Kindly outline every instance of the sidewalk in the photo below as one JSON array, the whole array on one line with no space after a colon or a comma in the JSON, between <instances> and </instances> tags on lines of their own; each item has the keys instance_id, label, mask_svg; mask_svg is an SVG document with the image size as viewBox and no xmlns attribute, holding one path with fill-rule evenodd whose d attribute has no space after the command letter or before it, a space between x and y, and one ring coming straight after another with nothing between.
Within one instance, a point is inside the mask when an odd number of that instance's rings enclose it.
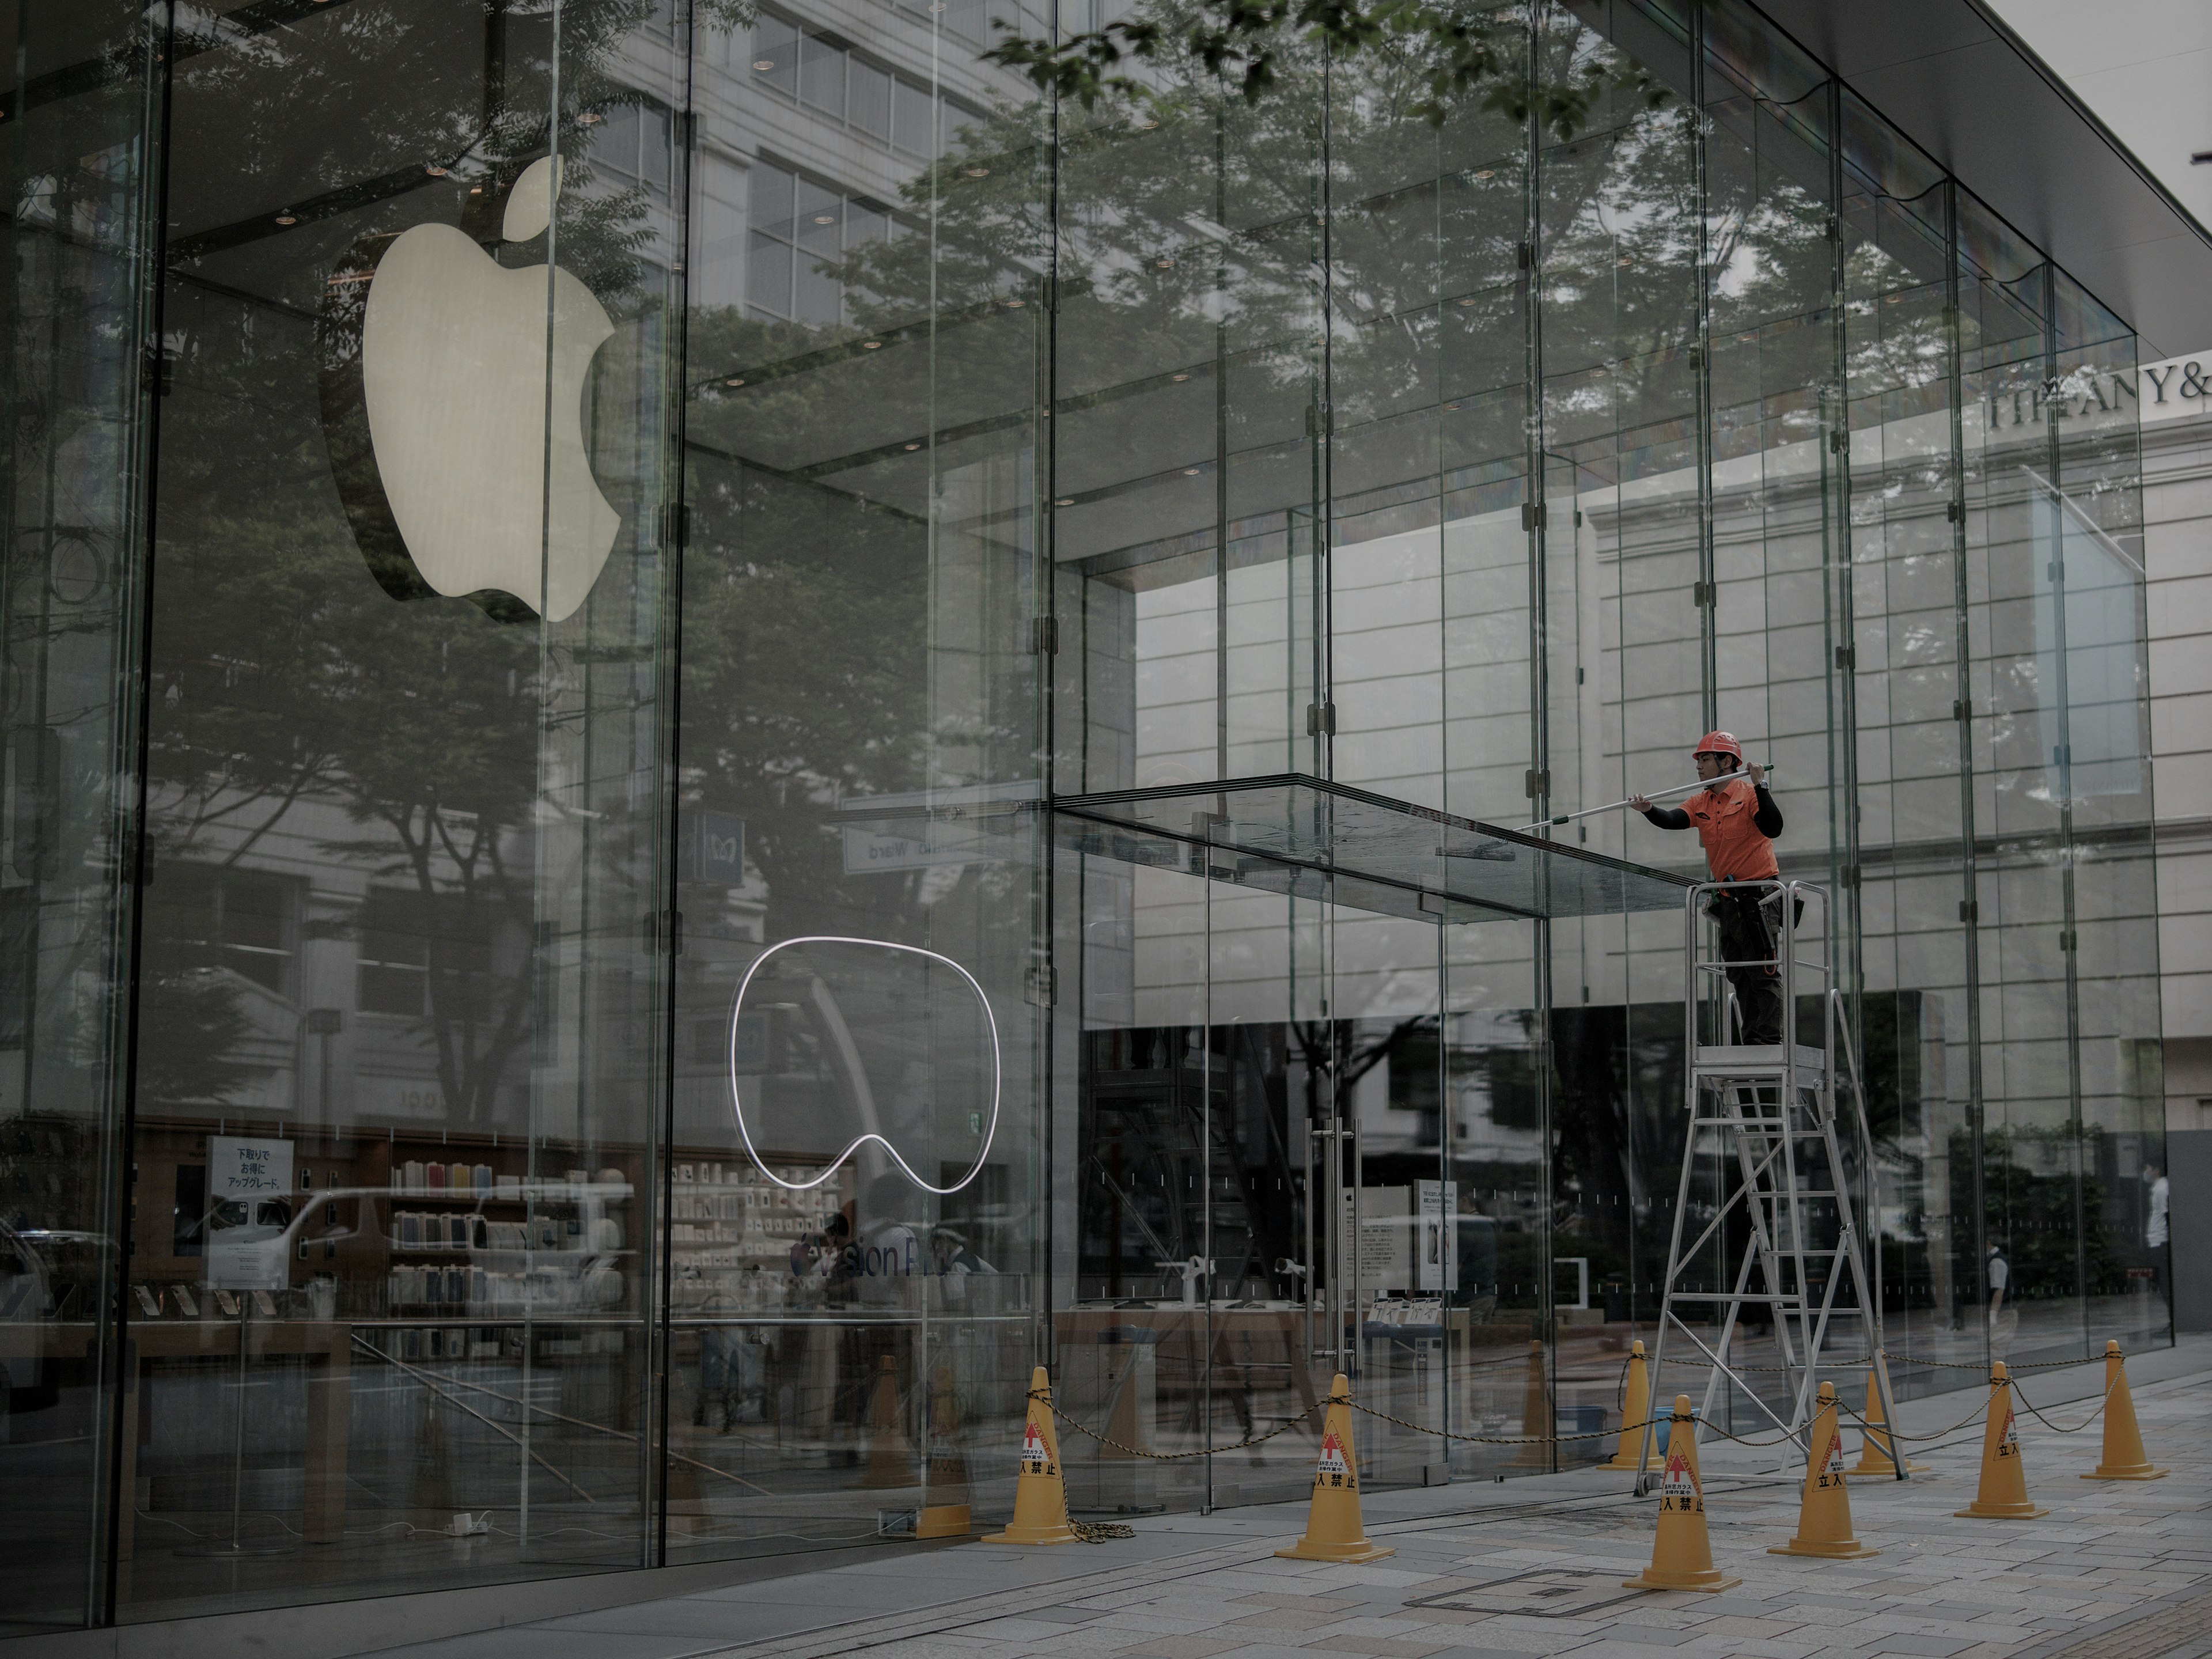
<instances>
[{"instance_id":1,"label":"sidewalk","mask_svg":"<svg viewBox=\"0 0 2212 1659\"><path fill-rule=\"evenodd\" d=\"M1980 1424L1911 1447L1932 1468L1908 1483L1858 1480L1850 1486L1856 1534L1883 1553L1871 1560L1835 1564L1765 1554L1795 1530L1799 1478L1773 1474L1771 1456L1717 1440L1704 1450L1714 1556L1745 1584L1722 1595L1630 1594L1619 1583L1649 1560L1655 1499L1632 1498L1618 1475L1597 1472L1376 1494L1364 1506L1370 1534L1398 1552L1373 1567L1334 1567L1280 1560L1271 1553L1302 1529L1304 1505L1273 1505L1140 1521L1133 1540L1049 1549L960 1545L394 1650L383 1659L814 1659L857 1653L876 1659L1021 1659L1040 1654L1162 1659L1282 1659L1351 1654L1432 1659L1515 1659L1572 1653L1579 1659L1690 1659L1690 1656L1913 1655L1917 1659L2195 1659L2212 1653L2212 1342L2198 1338L2130 1366L2150 1455L2172 1474L2150 1484L2081 1481L2097 1460L2101 1425L2062 1434L2020 1413L2029 1489L2049 1517L2008 1524L1954 1518L1975 1492ZM2083 1422L2102 1391L2100 1366L2027 1374L2026 1394L2061 1430ZM1974 1409L1971 1391L1910 1402L1899 1414L1905 1435L1935 1436Z\"/></svg>"}]
</instances>

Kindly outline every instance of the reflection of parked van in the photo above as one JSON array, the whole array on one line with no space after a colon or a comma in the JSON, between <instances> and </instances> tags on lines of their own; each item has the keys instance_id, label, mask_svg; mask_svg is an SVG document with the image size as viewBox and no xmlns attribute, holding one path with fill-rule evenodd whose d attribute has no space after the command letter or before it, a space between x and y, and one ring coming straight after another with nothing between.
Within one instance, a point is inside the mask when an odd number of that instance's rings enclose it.
<instances>
[{"instance_id":1,"label":"reflection of parked van","mask_svg":"<svg viewBox=\"0 0 2212 1659\"><path fill-rule=\"evenodd\" d=\"M57 1312L47 1266L32 1242L0 1223L0 1413L10 1414L51 1407L57 1399L56 1377L44 1353L46 1328Z\"/></svg>"}]
</instances>

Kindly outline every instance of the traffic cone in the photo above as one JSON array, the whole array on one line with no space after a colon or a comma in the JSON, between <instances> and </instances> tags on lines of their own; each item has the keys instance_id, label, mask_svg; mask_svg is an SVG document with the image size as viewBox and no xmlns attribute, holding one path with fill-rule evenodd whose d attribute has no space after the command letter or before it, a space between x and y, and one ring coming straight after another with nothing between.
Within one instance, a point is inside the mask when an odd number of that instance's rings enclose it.
<instances>
[{"instance_id":1,"label":"traffic cone","mask_svg":"<svg viewBox=\"0 0 2212 1659\"><path fill-rule=\"evenodd\" d=\"M1869 1557L1881 1553L1861 1543L1853 1534L1845 1479L1837 1396L1832 1382L1824 1382L1820 1386L1815 1422L1797 1532L1786 1546L1769 1547L1769 1553L1844 1559Z\"/></svg>"},{"instance_id":2,"label":"traffic cone","mask_svg":"<svg viewBox=\"0 0 2212 1659\"><path fill-rule=\"evenodd\" d=\"M1882 1401L1883 1389L1878 1385L1874 1367L1881 1367L1881 1381L1887 1381L1886 1361L1879 1355L1870 1367L1867 1391L1867 1408L1863 1422L1863 1444L1860 1462L1849 1472L1856 1475L1895 1478L1899 1468L1893 1458L1895 1436L1888 1431ZM1923 1473L1929 1467L1908 1457L1905 1465L1907 1473Z\"/></svg>"},{"instance_id":3,"label":"traffic cone","mask_svg":"<svg viewBox=\"0 0 2212 1659\"><path fill-rule=\"evenodd\" d=\"M1976 1499L1968 1509L1954 1513L1959 1518L2026 1519L2040 1517L2049 1512L2028 1500L2007 1366L2000 1360L1993 1364L1981 1473Z\"/></svg>"},{"instance_id":4,"label":"traffic cone","mask_svg":"<svg viewBox=\"0 0 2212 1659\"><path fill-rule=\"evenodd\" d=\"M959 1433L961 1411L950 1364L940 1358L934 1370L930 1389L924 1503L917 1515L916 1539L966 1537L972 1530L969 1474Z\"/></svg>"},{"instance_id":5,"label":"traffic cone","mask_svg":"<svg viewBox=\"0 0 2212 1659\"><path fill-rule=\"evenodd\" d=\"M1522 1432L1525 1438L1514 1461L1517 1468L1548 1470L1552 1461L1552 1442L1557 1431L1545 1370L1544 1346L1540 1340L1529 1342Z\"/></svg>"},{"instance_id":6,"label":"traffic cone","mask_svg":"<svg viewBox=\"0 0 2212 1659\"><path fill-rule=\"evenodd\" d=\"M2080 1478L2112 1480L2149 1480L2166 1477L2169 1471L2153 1467L2148 1460L2125 1376L2122 1352L2118 1340L2108 1340L2106 1354L2106 1382L2102 1455L2096 1470Z\"/></svg>"},{"instance_id":7,"label":"traffic cone","mask_svg":"<svg viewBox=\"0 0 2212 1659\"><path fill-rule=\"evenodd\" d=\"M891 1354L881 1356L871 1405L869 1450L866 1471L858 1486L863 1489L911 1487L916 1480L913 1449L902 1420L896 1360Z\"/></svg>"},{"instance_id":8,"label":"traffic cone","mask_svg":"<svg viewBox=\"0 0 2212 1659\"><path fill-rule=\"evenodd\" d=\"M1376 1545L1365 1536L1360 1508L1358 1469L1351 1420L1350 1393L1347 1377L1340 1372L1334 1379L1324 1422L1322 1445L1315 1475L1306 1531L1295 1547L1274 1552L1279 1558L1362 1565L1395 1554L1395 1548Z\"/></svg>"},{"instance_id":9,"label":"traffic cone","mask_svg":"<svg viewBox=\"0 0 2212 1659\"><path fill-rule=\"evenodd\" d=\"M1069 1522L1065 1486L1052 1419L1048 1375L1042 1365L1033 1370L1021 1449L1013 1520L1003 1533L987 1535L982 1541L1028 1545L1057 1545L1079 1541Z\"/></svg>"},{"instance_id":10,"label":"traffic cone","mask_svg":"<svg viewBox=\"0 0 2212 1659\"><path fill-rule=\"evenodd\" d=\"M1686 1394L1676 1396L1671 1419L1652 1562L1642 1574L1622 1583L1630 1589L1723 1591L1742 1583L1741 1578L1721 1574L1713 1565L1705 1509L1691 1402Z\"/></svg>"},{"instance_id":11,"label":"traffic cone","mask_svg":"<svg viewBox=\"0 0 2212 1659\"><path fill-rule=\"evenodd\" d=\"M1650 1414L1650 1383L1644 1344L1640 1340L1633 1341L1628 1363L1622 1427L1615 1455L1600 1468L1629 1470L1639 1469L1638 1458L1647 1430L1643 1426ZM1650 1457L1640 1466L1644 1473L1662 1472L1665 1461L1659 1449L1657 1434L1651 1434Z\"/></svg>"}]
</instances>

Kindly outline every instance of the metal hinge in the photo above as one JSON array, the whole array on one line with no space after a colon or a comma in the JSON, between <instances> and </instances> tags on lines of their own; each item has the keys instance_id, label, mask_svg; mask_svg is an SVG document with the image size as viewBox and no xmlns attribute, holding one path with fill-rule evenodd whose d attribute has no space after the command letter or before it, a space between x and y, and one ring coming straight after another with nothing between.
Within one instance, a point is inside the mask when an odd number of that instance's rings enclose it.
<instances>
[{"instance_id":1,"label":"metal hinge","mask_svg":"<svg viewBox=\"0 0 2212 1659\"><path fill-rule=\"evenodd\" d=\"M648 952L657 955L680 956L683 952L682 928L683 918L681 911L662 910L647 918L647 931Z\"/></svg>"},{"instance_id":2,"label":"metal hinge","mask_svg":"<svg viewBox=\"0 0 2212 1659\"><path fill-rule=\"evenodd\" d=\"M2059 937L2061 951L2064 952L2075 952L2078 947L2078 933L2071 929L2061 931Z\"/></svg>"},{"instance_id":3,"label":"metal hinge","mask_svg":"<svg viewBox=\"0 0 2212 1659\"><path fill-rule=\"evenodd\" d=\"M1966 516L1966 507L1963 501L1954 500L1947 502L1947 520L1953 523L1964 523Z\"/></svg>"},{"instance_id":4,"label":"metal hinge","mask_svg":"<svg viewBox=\"0 0 2212 1659\"><path fill-rule=\"evenodd\" d=\"M1838 872L1838 885L1844 890L1857 890L1861 885L1861 867L1854 863L1841 866Z\"/></svg>"},{"instance_id":5,"label":"metal hinge","mask_svg":"<svg viewBox=\"0 0 2212 1659\"><path fill-rule=\"evenodd\" d=\"M1026 994L1027 1001L1035 1006L1048 1007L1054 1006L1056 1000L1057 979L1056 968L1048 963L1031 966L1027 977Z\"/></svg>"},{"instance_id":6,"label":"metal hinge","mask_svg":"<svg viewBox=\"0 0 2212 1659\"><path fill-rule=\"evenodd\" d=\"M1952 706L1952 716L1954 720L1961 720L1970 718L1972 712L1971 700L1954 700Z\"/></svg>"},{"instance_id":7,"label":"metal hinge","mask_svg":"<svg viewBox=\"0 0 2212 1659\"><path fill-rule=\"evenodd\" d=\"M1057 618L1050 616L1033 617L1031 648L1033 653L1042 655L1055 655L1059 647Z\"/></svg>"},{"instance_id":8,"label":"metal hinge","mask_svg":"<svg viewBox=\"0 0 2212 1659\"><path fill-rule=\"evenodd\" d=\"M1973 924L1978 922L1978 904L1977 900L1961 900L1959 904L1959 919L1961 923Z\"/></svg>"},{"instance_id":9,"label":"metal hinge","mask_svg":"<svg viewBox=\"0 0 2212 1659\"><path fill-rule=\"evenodd\" d=\"M1692 605L1702 608L1717 606L1717 583L1699 580L1692 585Z\"/></svg>"},{"instance_id":10,"label":"metal hinge","mask_svg":"<svg viewBox=\"0 0 2212 1659\"><path fill-rule=\"evenodd\" d=\"M1333 702L1307 705L1306 714L1307 734L1310 737L1327 735L1334 737L1337 731L1337 715Z\"/></svg>"},{"instance_id":11,"label":"metal hinge","mask_svg":"<svg viewBox=\"0 0 2212 1659\"><path fill-rule=\"evenodd\" d=\"M1524 781L1525 793L1528 799L1535 799L1549 795L1551 787L1548 769L1540 770L1531 769L1526 772Z\"/></svg>"},{"instance_id":12,"label":"metal hinge","mask_svg":"<svg viewBox=\"0 0 2212 1659\"><path fill-rule=\"evenodd\" d=\"M1848 449L1849 434L1846 428L1832 429L1828 435L1828 446L1832 453L1843 453Z\"/></svg>"},{"instance_id":13,"label":"metal hinge","mask_svg":"<svg viewBox=\"0 0 2212 1659\"><path fill-rule=\"evenodd\" d=\"M1523 271L1532 270L1535 264L1535 256L1534 246L1526 240L1517 244L1517 268Z\"/></svg>"},{"instance_id":14,"label":"metal hinge","mask_svg":"<svg viewBox=\"0 0 2212 1659\"><path fill-rule=\"evenodd\" d=\"M1521 511L1522 526L1524 532L1546 527L1547 521L1546 504L1540 501L1523 501Z\"/></svg>"},{"instance_id":15,"label":"metal hinge","mask_svg":"<svg viewBox=\"0 0 2212 1659\"><path fill-rule=\"evenodd\" d=\"M659 544L664 548L676 548L684 544L688 532L689 506L679 501L664 504L659 510Z\"/></svg>"},{"instance_id":16,"label":"metal hinge","mask_svg":"<svg viewBox=\"0 0 2212 1659\"><path fill-rule=\"evenodd\" d=\"M1838 646L1834 651L1835 666L1840 670L1856 670L1856 653L1854 646Z\"/></svg>"},{"instance_id":17,"label":"metal hinge","mask_svg":"<svg viewBox=\"0 0 2212 1659\"><path fill-rule=\"evenodd\" d=\"M176 365L180 354L174 349L164 347L149 348L145 355L145 369L152 395L158 397L171 395L174 390Z\"/></svg>"}]
</instances>

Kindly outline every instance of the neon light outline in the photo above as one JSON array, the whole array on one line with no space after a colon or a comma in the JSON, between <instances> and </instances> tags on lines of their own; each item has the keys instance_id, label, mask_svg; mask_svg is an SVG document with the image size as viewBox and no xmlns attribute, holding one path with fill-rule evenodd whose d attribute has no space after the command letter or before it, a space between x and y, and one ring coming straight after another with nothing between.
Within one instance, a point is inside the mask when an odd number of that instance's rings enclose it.
<instances>
[{"instance_id":1,"label":"neon light outline","mask_svg":"<svg viewBox=\"0 0 2212 1659\"><path fill-rule=\"evenodd\" d=\"M925 948L894 942L846 936L803 936L778 942L757 957L742 978L732 1005L728 1048L728 1072L734 1116L749 1155L763 1174L780 1187L793 1191L810 1190L826 1182L861 1146L872 1140L879 1145L908 1179L926 1191L942 1197L957 1192L976 1179L988 1158L999 1121L1003 1073L1001 1046L994 1016L985 991L975 976L954 959ZM760 967L780 950L816 943L854 945L916 954L950 965L973 990L985 1013L992 1045L994 1072L990 1120L982 1146L969 1175L950 1187L934 1187L916 1173L886 1137L872 1130L862 1133L835 1157L815 1180L800 1182L787 1181L769 1168L751 1139L738 1084L737 1059L737 1022L741 1016L745 994Z\"/></svg>"}]
</instances>

